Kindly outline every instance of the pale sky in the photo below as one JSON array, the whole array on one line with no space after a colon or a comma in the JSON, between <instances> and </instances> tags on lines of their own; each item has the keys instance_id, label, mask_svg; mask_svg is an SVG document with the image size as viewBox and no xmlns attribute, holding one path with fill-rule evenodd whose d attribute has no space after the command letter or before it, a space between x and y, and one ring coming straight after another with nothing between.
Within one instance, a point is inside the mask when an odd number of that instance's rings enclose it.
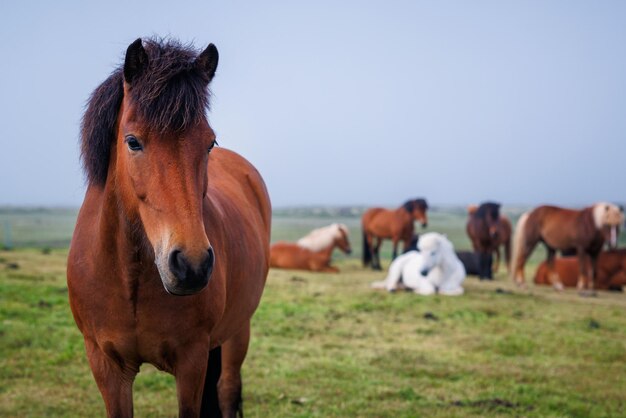
<instances>
[{"instance_id":1,"label":"pale sky","mask_svg":"<svg viewBox=\"0 0 626 418\"><path fill-rule=\"evenodd\" d=\"M111 0L105 2L33 1L5 1L0 4L0 205L80 205L85 190L78 157L79 123L87 97L121 61L126 47L138 37L169 35L203 48L212 41L219 48L220 62L212 87L214 95L209 119L221 146L240 152L258 167L267 183L274 206L375 204L395 206L412 197L425 196L432 205L463 204L489 199L508 204L552 203L579 207L600 200L626 202L626 1L273 1L183 2Z\"/></svg>"}]
</instances>

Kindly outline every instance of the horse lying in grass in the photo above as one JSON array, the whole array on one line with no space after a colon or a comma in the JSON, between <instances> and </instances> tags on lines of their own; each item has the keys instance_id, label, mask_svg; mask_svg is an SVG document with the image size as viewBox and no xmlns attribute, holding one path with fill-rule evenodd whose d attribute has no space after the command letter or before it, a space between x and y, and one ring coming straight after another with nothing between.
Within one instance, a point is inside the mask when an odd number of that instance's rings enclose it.
<instances>
[{"instance_id":1,"label":"horse lying in grass","mask_svg":"<svg viewBox=\"0 0 626 418\"><path fill-rule=\"evenodd\" d=\"M437 293L444 295L460 295L464 293L462 285L466 275L463 265L456 255L452 244L444 235L432 232L420 236L417 251L410 251L398 257L391 263L387 277L382 281L372 283L372 287L392 291L402 288L407 288L418 294L425 295L431 295Z\"/></svg>"},{"instance_id":2,"label":"horse lying in grass","mask_svg":"<svg viewBox=\"0 0 626 418\"><path fill-rule=\"evenodd\" d=\"M623 209L610 203L601 202L580 210L567 209L554 206L541 206L521 216L516 226L514 240L512 264L513 279L519 285L524 285L524 264L538 243L543 242L548 249L547 266L550 271L549 278L554 287L559 290L564 287L554 272L554 262L556 251L563 250L576 249L579 265L579 276L577 286L583 295L589 293L593 294L597 258L606 241L612 249L616 246L619 228L624 222Z\"/></svg>"},{"instance_id":3,"label":"horse lying in grass","mask_svg":"<svg viewBox=\"0 0 626 418\"><path fill-rule=\"evenodd\" d=\"M330 265L332 253L335 248L338 248L346 254L351 254L351 249L348 229L345 225L336 223L331 225L313 230L306 236L297 241L297 243L279 242L271 246L270 251L270 267L289 269L296 269L320 272L338 273L339 269Z\"/></svg>"},{"instance_id":4,"label":"horse lying in grass","mask_svg":"<svg viewBox=\"0 0 626 418\"><path fill-rule=\"evenodd\" d=\"M478 276L480 273L480 255L472 251L456 251L456 255L462 263L465 269L467 275L473 275Z\"/></svg>"},{"instance_id":5,"label":"horse lying in grass","mask_svg":"<svg viewBox=\"0 0 626 418\"><path fill-rule=\"evenodd\" d=\"M598 255L595 288L602 290L622 290L623 286L626 286L626 249L619 249L602 252ZM561 283L566 287L577 287L579 268L577 257L562 257L554 259L554 271ZM549 271L547 262L543 261L538 268L534 280L535 284L544 285L550 285Z\"/></svg>"}]
</instances>

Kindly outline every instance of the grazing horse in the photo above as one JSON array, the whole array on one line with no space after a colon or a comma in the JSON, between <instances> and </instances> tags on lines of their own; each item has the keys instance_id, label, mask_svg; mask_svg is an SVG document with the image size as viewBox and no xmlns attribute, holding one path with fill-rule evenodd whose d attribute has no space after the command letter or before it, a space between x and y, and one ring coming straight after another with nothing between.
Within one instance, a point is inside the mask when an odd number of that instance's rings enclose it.
<instances>
[{"instance_id":1,"label":"grazing horse","mask_svg":"<svg viewBox=\"0 0 626 418\"><path fill-rule=\"evenodd\" d=\"M626 286L626 249L617 249L602 252L598 255L595 285L595 289L606 290L622 290L623 286ZM577 257L556 257L554 261L554 272L557 274L560 281L565 287L577 287L579 268ZM534 284L547 285L551 285L547 262L543 261L538 267L534 278Z\"/></svg>"},{"instance_id":2,"label":"grazing horse","mask_svg":"<svg viewBox=\"0 0 626 418\"><path fill-rule=\"evenodd\" d=\"M331 225L313 230L306 236L297 241L297 243L279 242L272 245L270 249L270 267L289 269L296 269L320 272L325 272L338 273L339 269L330 265L331 258L334 248L338 248L347 254L351 254L351 248L348 236L348 229L345 225L336 223Z\"/></svg>"},{"instance_id":3,"label":"grazing horse","mask_svg":"<svg viewBox=\"0 0 626 418\"><path fill-rule=\"evenodd\" d=\"M391 292L400 288L400 282L403 288L407 288L418 294L425 295L431 295L437 292L443 295L460 295L465 292L461 285L466 276L465 270L463 265L456 255L452 243L442 234L432 232L421 235L416 251L409 251L392 261L387 277L383 281L371 283L373 288L384 288Z\"/></svg>"},{"instance_id":4,"label":"grazing horse","mask_svg":"<svg viewBox=\"0 0 626 418\"><path fill-rule=\"evenodd\" d=\"M493 268L492 270L493 255L500 243L499 235L500 225L500 204L491 202L484 202L475 211L471 212L468 218L466 229L474 250L479 256L479 279L493 279Z\"/></svg>"},{"instance_id":5,"label":"grazing horse","mask_svg":"<svg viewBox=\"0 0 626 418\"><path fill-rule=\"evenodd\" d=\"M397 246L399 241L402 241L405 249L409 247L414 234L414 221L419 221L425 229L427 225L427 213L428 205L425 199L421 199L408 200L400 207L394 210L390 210L382 208L370 208L362 215L363 247L363 253L362 258L364 266L371 265L374 270L381 270L379 251L383 239L391 239L393 244L393 253L392 258L395 259L397 255Z\"/></svg>"},{"instance_id":6,"label":"grazing horse","mask_svg":"<svg viewBox=\"0 0 626 418\"><path fill-rule=\"evenodd\" d=\"M543 242L547 248L547 263L549 271L549 280L557 290L563 289L563 285L554 270L554 258L557 250L576 249L579 265L579 274L577 286L582 293L586 289L593 293L597 258L605 242L613 249L617 243L617 230L624 221L623 210L617 206L612 204L601 202L580 210L575 210L551 206L541 206L521 216L516 226L513 247L512 267L513 279L520 286L525 285L524 272L524 264L538 243Z\"/></svg>"},{"instance_id":7,"label":"grazing horse","mask_svg":"<svg viewBox=\"0 0 626 418\"><path fill-rule=\"evenodd\" d=\"M142 363L149 363L175 376L180 417L217 416L233 417L242 411L240 369L245 358L250 336L250 320L259 303L268 271L271 207L265 184L256 169L236 152L215 148L215 134L207 122L208 87L218 64L218 51L212 43L200 53L173 40L138 39L127 48L124 63L91 94L81 127L82 157L89 185L79 214L68 257L67 278L71 310L84 339L88 360L110 417L129 417L133 416L132 385Z\"/></svg>"},{"instance_id":8,"label":"grazing horse","mask_svg":"<svg viewBox=\"0 0 626 418\"><path fill-rule=\"evenodd\" d=\"M500 213L497 234L496 238L497 240L496 248L494 252L495 260L493 264L493 272L495 273L499 270L501 259L501 247L504 247L504 254L507 271L510 273L511 244L512 234L512 224L510 220L507 216ZM470 205L468 208L468 216L471 216L478 209L478 205Z\"/></svg>"}]
</instances>

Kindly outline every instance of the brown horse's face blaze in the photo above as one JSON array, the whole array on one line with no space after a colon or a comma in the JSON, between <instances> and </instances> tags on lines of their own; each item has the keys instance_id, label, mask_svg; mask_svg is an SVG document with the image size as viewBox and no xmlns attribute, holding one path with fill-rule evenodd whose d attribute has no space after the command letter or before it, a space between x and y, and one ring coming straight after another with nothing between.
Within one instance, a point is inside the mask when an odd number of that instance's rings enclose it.
<instances>
[{"instance_id":1,"label":"brown horse's face blaze","mask_svg":"<svg viewBox=\"0 0 626 418\"><path fill-rule=\"evenodd\" d=\"M417 206L413 209L412 213L414 220L420 222L423 228L426 228L428 224L427 213L426 209Z\"/></svg>"},{"instance_id":2,"label":"brown horse's face blaze","mask_svg":"<svg viewBox=\"0 0 626 418\"><path fill-rule=\"evenodd\" d=\"M499 218L495 219L489 214L488 214L486 218L489 235L491 239L496 239L498 238L499 228Z\"/></svg>"},{"instance_id":3,"label":"brown horse's face blaze","mask_svg":"<svg viewBox=\"0 0 626 418\"><path fill-rule=\"evenodd\" d=\"M212 272L214 261L214 253L206 233L203 220L203 201L207 191L207 172L208 154L214 143L215 136L205 119L184 132L163 134L152 131L142 123L126 93L120 113L117 146L117 181L126 195L125 202L131 202L130 213L139 217L155 255L155 262L166 290L173 295L187 295L196 293L206 287Z\"/></svg>"}]
</instances>

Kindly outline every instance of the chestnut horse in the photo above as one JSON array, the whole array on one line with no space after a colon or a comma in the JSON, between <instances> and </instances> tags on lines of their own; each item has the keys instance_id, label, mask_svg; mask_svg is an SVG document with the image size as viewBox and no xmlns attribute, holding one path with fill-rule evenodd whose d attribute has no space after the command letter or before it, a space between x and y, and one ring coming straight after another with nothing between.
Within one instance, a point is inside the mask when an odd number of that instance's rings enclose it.
<instances>
[{"instance_id":1,"label":"chestnut horse","mask_svg":"<svg viewBox=\"0 0 626 418\"><path fill-rule=\"evenodd\" d=\"M172 40L137 40L128 47L123 65L112 73L91 95L82 125L82 158L89 183L71 244L67 272L70 303L76 324L83 334L88 360L110 417L129 417L133 416L132 385L142 363L149 363L175 376L180 417L217 416L234 417L241 409L241 370L250 338L250 319L260 301L268 270L271 206L264 182L255 168L238 154L224 149L213 149L216 137L207 120L208 87L218 64L218 51L212 43L201 54Z\"/></svg>"},{"instance_id":2,"label":"chestnut horse","mask_svg":"<svg viewBox=\"0 0 626 418\"><path fill-rule=\"evenodd\" d=\"M595 285L595 289L608 290L622 290L623 286L626 286L626 249L617 249L602 252L598 255ZM579 268L577 257L557 257L554 261L554 271L558 276L561 283L566 287L577 287ZM547 285L551 285L547 262L543 261L538 267L534 278L534 284Z\"/></svg>"},{"instance_id":3,"label":"chestnut horse","mask_svg":"<svg viewBox=\"0 0 626 418\"><path fill-rule=\"evenodd\" d=\"M333 224L326 227L316 229L295 243L283 242L278 242L272 245L270 249L270 267L289 269L296 269L323 272L338 273L339 269L330 265L331 258L334 248L338 248L347 254L351 254L351 248L348 236L348 228L342 224Z\"/></svg>"},{"instance_id":4,"label":"chestnut horse","mask_svg":"<svg viewBox=\"0 0 626 418\"><path fill-rule=\"evenodd\" d=\"M504 248L504 256L507 270L510 274L511 243L512 235L512 224L510 220L507 216L500 213L497 234L496 238L498 242L494 251L495 259L493 265L493 272L498 272L501 260L501 248ZM478 205L471 205L467 207L469 217L478 209Z\"/></svg>"},{"instance_id":5,"label":"chestnut horse","mask_svg":"<svg viewBox=\"0 0 626 418\"><path fill-rule=\"evenodd\" d=\"M579 265L578 289L586 294L587 290L593 293L597 258L606 240L612 249L617 243L617 230L624 221L624 217L622 209L615 205L602 202L580 210L567 209L554 206L541 206L521 216L516 226L514 239L512 265L513 279L518 285L525 285L524 264L538 243L543 242L547 248L547 262L550 281L556 289L561 290L563 286L554 270L554 261L556 250L576 249Z\"/></svg>"},{"instance_id":6,"label":"chestnut horse","mask_svg":"<svg viewBox=\"0 0 626 418\"><path fill-rule=\"evenodd\" d=\"M466 231L472 243L473 248L479 257L479 279L493 279L493 270L492 266L493 260L493 254L500 245L499 230L500 232L500 204L492 202L484 202L476 210L470 212L466 226Z\"/></svg>"},{"instance_id":7,"label":"chestnut horse","mask_svg":"<svg viewBox=\"0 0 626 418\"><path fill-rule=\"evenodd\" d=\"M425 199L420 198L405 202L402 206L394 210L390 210L382 208L371 208L365 211L362 217L363 245L363 251L362 258L364 266L370 265L374 270L381 270L379 251L383 239L391 239L393 244L393 253L392 258L395 259L397 255L397 246L399 241L403 242L404 250L409 247L414 234L414 221L419 221L425 229L427 225L427 213L428 205Z\"/></svg>"}]
</instances>

